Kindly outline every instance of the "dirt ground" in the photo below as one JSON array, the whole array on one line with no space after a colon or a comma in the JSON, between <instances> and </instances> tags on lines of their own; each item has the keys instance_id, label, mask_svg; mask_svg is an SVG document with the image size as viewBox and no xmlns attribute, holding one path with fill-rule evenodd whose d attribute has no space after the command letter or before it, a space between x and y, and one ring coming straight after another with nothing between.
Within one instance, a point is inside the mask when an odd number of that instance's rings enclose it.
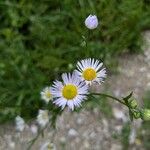
<instances>
[{"instance_id":1,"label":"dirt ground","mask_svg":"<svg viewBox=\"0 0 150 150\"><path fill-rule=\"evenodd\" d=\"M45 136L39 138L32 148L32 150L38 150L43 143L47 141L53 142L56 146L56 150L122 150L122 146L120 138L113 138L114 133L121 136L121 132L124 124L129 121L128 113L125 107L115 102L110 102L111 106L112 104L113 115L112 119L104 117L99 109L95 109L92 111L83 110L79 113L73 113L66 111L63 114L57 121L57 129L55 132L48 128L45 132ZM134 96L142 106L143 102L142 98L145 92L150 88L150 31L148 31L143 34L147 44L143 47L144 51L144 54L140 54L128 55L120 56L119 61L119 74L115 75L108 76L106 83L102 86L106 88L107 87L112 94L119 97L127 95L130 91L134 91ZM28 143L36 134L32 134L28 125L23 133L19 133L15 131L14 125L8 125L1 125L0 132L0 150L9 150L13 149L18 150L26 150ZM144 150L142 143L136 136L138 130L142 124L142 121L139 119L131 124L132 128L130 134L130 144L129 149L134 150Z\"/></svg>"}]
</instances>

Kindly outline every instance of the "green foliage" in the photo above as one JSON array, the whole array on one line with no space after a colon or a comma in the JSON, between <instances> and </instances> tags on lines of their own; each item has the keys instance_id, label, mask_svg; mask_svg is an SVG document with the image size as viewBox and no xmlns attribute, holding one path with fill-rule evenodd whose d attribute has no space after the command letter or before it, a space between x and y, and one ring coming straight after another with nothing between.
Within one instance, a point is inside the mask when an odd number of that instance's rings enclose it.
<instances>
[{"instance_id":1,"label":"green foliage","mask_svg":"<svg viewBox=\"0 0 150 150\"><path fill-rule=\"evenodd\" d=\"M106 65L110 68L114 65L115 60L110 58L120 55L125 52L141 52L141 31L150 27L150 22L149 1L143 0L116 0L98 0L94 1L88 0L79 0L75 1L65 0L18 0L0 0L0 23L0 86L0 104L6 104L12 106L16 105L19 107L8 109L1 108L0 113L0 121L2 121L13 118L17 113L27 118L31 118L36 116L39 106L43 105L40 99L39 93L43 86L50 85L51 81L59 76L64 71L71 71L70 66L80 59L87 57L95 57L104 61ZM87 37L88 33L84 25L84 21L87 16L92 13L97 15L100 21L100 26L95 30L90 33L90 37L88 37L88 49L85 48L83 43L85 42L82 36Z\"/></svg>"}]
</instances>

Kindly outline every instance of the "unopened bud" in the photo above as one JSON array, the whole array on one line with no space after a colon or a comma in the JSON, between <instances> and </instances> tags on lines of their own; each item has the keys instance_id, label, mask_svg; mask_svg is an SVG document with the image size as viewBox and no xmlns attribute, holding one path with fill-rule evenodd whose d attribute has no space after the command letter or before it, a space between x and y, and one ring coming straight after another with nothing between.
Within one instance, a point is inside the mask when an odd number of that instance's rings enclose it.
<instances>
[{"instance_id":1,"label":"unopened bud","mask_svg":"<svg viewBox=\"0 0 150 150\"><path fill-rule=\"evenodd\" d=\"M143 109L141 113L141 118L146 121L150 120L150 109Z\"/></svg>"},{"instance_id":2,"label":"unopened bud","mask_svg":"<svg viewBox=\"0 0 150 150\"><path fill-rule=\"evenodd\" d=\"M141 113L136 111L137 112L133 112L133 115L135 119L137 119L141 118Z\"/></svg>"},{"instance_id":3,"label":"unopened bud","mask_svg":"<svg viewBox=\"0 0 150 150\"><path fill-rule=\"evenodd\" d=\"M93 29L97 28L98 24L98 20L96 15L89 15L86 19L85 21L85 25L87 28L92 30Z\"/></svg>"},{"instance_id":4,"label":"unopened bud","mask_svg":"<svg viewBox=\"0 0 150 150\"><path fill-rule=\"evenodd\" d=\"M138 105L136 100L135 99L131 99L130 101L129 99L129 106L133 109L135 109Z\"/></svg>"}]
</instances>

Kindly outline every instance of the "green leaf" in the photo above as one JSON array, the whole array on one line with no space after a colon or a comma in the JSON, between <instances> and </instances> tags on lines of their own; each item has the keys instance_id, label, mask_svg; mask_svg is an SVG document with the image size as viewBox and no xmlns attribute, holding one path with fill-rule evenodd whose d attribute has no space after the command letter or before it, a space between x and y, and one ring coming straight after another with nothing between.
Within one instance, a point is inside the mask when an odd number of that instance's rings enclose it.
<instances>
[{"instance_id":1,"label":"green leaf","mask_svg":"<svg viewBox=\"0 0 150 150\"><path fill-rule=\"evenodd\" d=\"M133 93L132 91L128 96L124 97L123 100L127 103L130 98L132 97Z\"/></svg>"}]
</instances>

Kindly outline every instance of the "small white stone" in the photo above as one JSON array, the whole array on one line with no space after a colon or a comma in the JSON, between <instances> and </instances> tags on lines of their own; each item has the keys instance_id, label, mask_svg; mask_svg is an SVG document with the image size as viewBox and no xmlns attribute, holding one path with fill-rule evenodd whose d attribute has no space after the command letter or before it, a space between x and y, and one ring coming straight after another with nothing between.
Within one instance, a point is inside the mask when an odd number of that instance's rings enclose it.
<instances>
[{"instance_id":1,"label":"small white stone","mask_svg":"<svg viewBox=\"0 0 150 150\"><path fill-rule=\"evenodd\" d=\"M122 112L124 111L117 108L113 108L113 113L115 118L119 120L120 120L120 119L124 121L122 122L127 122L128 120L128 119L124 112Z\"/></svg>"},{"instance_id":2,"label":"small white stone","mask_svg":"<svg viewBox=\"0 0 150 150\"><path fill-rule=\"evenodd\" d=\"M85 121L81 118L77 118L77 123L78 125L82 125L84 122Z\"/></svg>"},{"instance_id":3,"label":"small white stone","mask_svg":"<svg viewBox=\"0 0 150 150\"><path fill-rule=\"evenodd\" d=\"M68 136L71 137L75 137L79 134L78 133L75 129L71 128L68 132Z\"/></svg>"},{"instance_id":4,"label":"small white stone","mask_svg":"<svg viewBox=\"0 0 150 150\"><path fill-rule=\"evenodd\" d=\"M11 141L10 140L9 145L10 149L14 149L15 147L15 142Z\"/></svg>"},{"instance_id":5,"label":"small white stone","mask_svg":"<svg viewBox=\"0 0 150 150\"><path fill-rule=\"evenodd\" d=\"M136 131L133 127L132 129L129 136L129 142L130 144L134 144L135 143L136 135Z\"/></svg>"},{"instance_id":6,"label":"small white stone","mask_svg":"<svg viewBox=\"0 0 150 150\"><path fill-rule=\"evenodd\" d=\"M36 125L31 125L30 129L33 134L37 134L38 128Z\"/></svg>"},{"instance_id":7,"label":"small white stone","mask_svg":"<svg viewBox=\"0 0 150 150\"><path fill-rule=\"evenodd\" d=\"M120 96L121 94L121 93L120 89L116 89L118 90L114 90L113 92L116 97Z\"/></svg>"},{"instance_id":8,"label":"small white stone","mask_svg":"<svg viewBox=\"0 0 150 150\"><path fill-rule=\"evenodd\" d=\"M142 69L141 67L139 71L143 73L144 72L146 71L146 67L142 67Z\"/></svg>"},{"instance_id":9,"label":"small white stone","mask_svg":"<svg viewBox=\"0 0 150 150\"><path fill-rule=\"evenodd\" d=\"M61 143L64 144L66 143L66 138L65 137L61 137L60 140Z\"/></svg>"},{"instance_id":10,"label":"small white stone","mask_svg":"<svg viewBox=\"0 0 150 150\"><path fill-rule=\"evenodd\" d=\"M91 148L90 147L90 145L88 141L85 141L84 143L84 147L87 149Z\"/></svg>"}]
</instances>

